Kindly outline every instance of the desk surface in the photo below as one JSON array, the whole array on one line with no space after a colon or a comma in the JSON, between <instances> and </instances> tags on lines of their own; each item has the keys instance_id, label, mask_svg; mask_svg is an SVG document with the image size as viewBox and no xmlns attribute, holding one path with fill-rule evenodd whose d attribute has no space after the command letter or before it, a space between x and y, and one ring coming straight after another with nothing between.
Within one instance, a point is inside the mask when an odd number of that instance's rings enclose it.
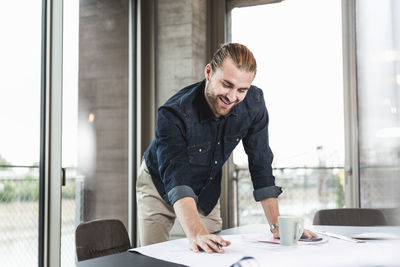
<instances>
[{"instance_id":1,"label":"desk surface","mask_svg":"<svg viewBox=\"0 0 400 267\"><path fill-rule=\"evenodd\" d=\"M140 253L126 252L115 254L83 261L77 263L77 267L111 267L109 266L118 267L173 267L184 266L177 264L160 260L139 254Z\"/></svg>"},{"instance_id":2,"label":"desk surface","mask_svg":"<svg viewBox=\"0 0 400 267\"><path fill-rule=\"evenodd\" d=\"M333 232L344 235L349 236L369 232L395 233L400 233L400 226L374 226L370 227L358 226L335 226L317 225L313 225L307 229L313 230L326 231ZM219 235L243 234L256 233L261 233L264 231L269 231L269 226L262 224L256 224L250 225L242 226L221 231Z\"/></svg>"},{"instance_id":3,"label":"desk surface","mask_svg":"<svg viewBox=\"0 0 400 267\"><path fill-rule=\"evenodd\" d=\"M78 267L101 267L105 266L126 267L164 267L170 267L185 266L156 259L142 255L138 253L128 252L124 252L116 254L79 262L77 264ZM323 230L349 236L354 234L358 234L368 232L400 233L400 227L381 226L375 227L330 226L313 226L309 229ZM249 225L230 229L224 230L219 233L221 235L260 233L269 229L265 224L257 224L255 225Z\"/></svg>"}]
</instances>

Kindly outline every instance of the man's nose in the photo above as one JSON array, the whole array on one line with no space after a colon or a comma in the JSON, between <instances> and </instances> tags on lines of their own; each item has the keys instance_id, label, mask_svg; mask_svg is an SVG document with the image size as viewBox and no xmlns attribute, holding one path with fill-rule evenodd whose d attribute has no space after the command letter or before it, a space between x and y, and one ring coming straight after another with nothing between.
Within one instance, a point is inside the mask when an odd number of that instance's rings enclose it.
<instances>
[{"instance_id":1,"label":"man's nose","mask_svg":"<svg viewBox=\"0 0 400 267\"><path fill-rule=\"evenodd\" d=\"M236 92L236 90L230 89L227 93L226 97L228 98L229 102L233 102L236 101L237 97Z\"/></svg>"}]
</instances>

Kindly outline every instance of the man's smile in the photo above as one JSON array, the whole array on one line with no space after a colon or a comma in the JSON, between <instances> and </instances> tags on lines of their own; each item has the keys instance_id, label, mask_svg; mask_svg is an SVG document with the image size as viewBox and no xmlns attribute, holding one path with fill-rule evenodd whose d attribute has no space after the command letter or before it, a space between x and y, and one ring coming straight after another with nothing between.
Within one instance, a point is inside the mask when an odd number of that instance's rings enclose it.
<instances>
[{"instance_id":1,"label":"man's smile","mask_svg":"<svg viewBox=\"0 0 400 267\"><path fill-rule=\"evenodd\" d=\"M224 107L229 107L235 102L231 102L225 98L224 98L220 96L218 97L222 103Z\"/></svg>"}]
</instances>

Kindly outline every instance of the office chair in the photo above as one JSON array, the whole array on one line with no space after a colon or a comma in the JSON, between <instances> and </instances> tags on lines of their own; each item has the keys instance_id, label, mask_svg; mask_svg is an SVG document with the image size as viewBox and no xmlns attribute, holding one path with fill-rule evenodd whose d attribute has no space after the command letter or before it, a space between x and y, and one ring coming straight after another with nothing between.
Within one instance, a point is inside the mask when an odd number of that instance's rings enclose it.
<instances>
[{"instance_id":1,"label":"office chair","mask_svg":"<svg viewBox=\"0 0 400 267\"><path fill-rule=\"evenodd\" d=\"M344 208L340 209L330 209L320 210L315 213L313 220L313 225L331 225L354 226L368 226L387 225L387 223L384 214L380 210L376 209L352 208Z\"/></svg>"},{"instance_id":2,"label":"office chair","mask_svg":"<svg viewBox=\"0 0 400 267\"><path fill-rule=\"evenodd\" d=\"M78 226L75 231L76 243L76 250L78 261L80 261L121 252L126 251L131 247L130 239L125 227L121 221L113 219L106 220L96 220L83 223Z\"/></svg>"},{"instance_id":3,"label":"office chair","mask_svg":"<svg viewBox=\"0 0 400 267\"><path fill-rule=\"evenodd\" d=\"M396 207L398 208L381 208L379 209L384 215L387 222L387 225L392 226L400 226L400 207Z\"/></svg>"}]
</instances>

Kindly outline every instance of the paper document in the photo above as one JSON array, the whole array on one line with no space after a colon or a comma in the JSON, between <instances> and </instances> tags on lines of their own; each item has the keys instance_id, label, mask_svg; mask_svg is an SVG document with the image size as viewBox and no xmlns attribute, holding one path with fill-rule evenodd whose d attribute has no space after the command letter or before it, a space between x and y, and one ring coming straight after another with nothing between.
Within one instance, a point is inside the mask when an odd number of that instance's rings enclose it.
<instances>
[{"instance_id":1,"label":"paper document","mask_svg":"<svg viewBox=\"0 0 400 267\"><path fill-rule=\"evenodd\" d=\"M325 231L313 231L316 233L324 235L335 238L343 240L350 242L359 243L363 243L366 241L354 239L346 236L345 235L341 235L336 233L333 233Z\"/></svg>"},{"instance_id":2,"label":"paper document","mask_svg":"<svg viewBox=\"0 0 400 267\"><path fill-rule=\"evenodd\" d=\"M197 266L201 267L208 266L206 267L218 266L222 267L227 266L231 266L243 258L247 256L246 253L242 253L242 250L240 246L241 242L241 236L223 236L224 239L232 242L231 246L223 248L225 252L224 254L215 253L209 254L203 252L197 253L194 252L189 249L188 241L186 238L182 239L173 240L161 243L137 248L130 250L136 251L142 254L163 260L196 267Z\"/></svg>"},{"instance_id":3,"label":"paper document","mask_svg":"<svg viewBox=\"0 0 400 267\"><path fill-rule=\"evenodd\" d=\"M299 242L298 246L284 246L274 243L260 242L260 240L269 240L273 239L272 235L264 234L239 234L237 235L222 235L224 239L230 241L231 245L223 248L225 252L224 254L215 253L209 254L203 252L197 253L190 251L187 238L179 239L133 249L132 250L148 256L167 261L194 267L218 267L243 266L277 266L281 267L286 266L370 266L397 266L400 261L400 255L397 250L400 244L400 240L387 240L363 243L355 243L333 238L324 237L324 241L316 245L303 245Z\"/></svg>"},{"instance_id":4,"label":"paper document","mask_svg":"<svg viewBox=\"0 0 400 267\"><path fill-rule=\"evenodd\" d=\"M370 232L364 233L350 236L355 239L366 240L385 240L396 239L400 239L400 235L398 235L391 233Z\"/></svg>"}]
</instances>

